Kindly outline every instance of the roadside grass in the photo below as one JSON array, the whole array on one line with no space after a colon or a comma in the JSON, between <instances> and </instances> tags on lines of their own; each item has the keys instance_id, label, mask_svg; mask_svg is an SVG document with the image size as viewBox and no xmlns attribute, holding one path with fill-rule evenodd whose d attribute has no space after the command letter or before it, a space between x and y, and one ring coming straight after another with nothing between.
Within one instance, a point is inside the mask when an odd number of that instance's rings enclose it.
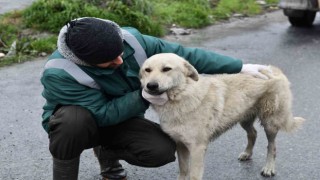
<instances>
[{"instance_id":1,"label":"roadside grass","mask_svg":"<svg viewBox=\"0 0 320 180\"><path fill-rule=\"evenodd\" d=\"M213 14L215 18L220 19L227 19L231 17L234 13L240 13L246 16L257 15L255 14L260 14L262 10L260 6L256 3L255 4L256 0L247 0L246 4L241 1L237 0L221 0L218 5L213 11Z\"/></svg>"},{"instance_id":2,"label":"roadside grass","mask_svg":"<svg viewBox=\"0 0 320 180\"><path fill-rule=\"evenodd\" d=\"M265 0L267 4L278 4L279 0Z\"/></svg>"},{"instance_id":3,"label":"roadside grass","mask_svg":"<svg viewBox=\"0 0 320 180\"><path fill-rule=\"evenodd\" d=\"M170 0L155 0L151 1L147 0L81 0L37 0L30 6L20 11L15 11L0 15L0 52L7 55L0 59L0 67L33 59L38 56L45 56L56 49L57 36L60 29L67 21L80 17L95 17L107 19L115 21L121 26L131 26L137 28L142 33L160 37L168 34L169 30L173 25L184 28L201 28L213 24L218 21L227 20L235 14L241 14L244 16L252 16L263 13L265 7L257 4L255 0L178 0L174 1ZM278 0L266 0L266 4L276 4Z\"/></svg>"},{"instance_id":4,"label":"roadside grass","mask_svg":"<svg viewBox=\"0 0 320 180\"><path fill-rule=\"evenodd\" d=\"M154 5L154 18L162 24L166 26L170 26L174 24L181 27L190 28L200 28L208 25L213 24L214 21L211 16L212 10L209 3L207 1L199 0L172 1L170 0L154 0L155 4Z\"/></svg>"}]
</instances>

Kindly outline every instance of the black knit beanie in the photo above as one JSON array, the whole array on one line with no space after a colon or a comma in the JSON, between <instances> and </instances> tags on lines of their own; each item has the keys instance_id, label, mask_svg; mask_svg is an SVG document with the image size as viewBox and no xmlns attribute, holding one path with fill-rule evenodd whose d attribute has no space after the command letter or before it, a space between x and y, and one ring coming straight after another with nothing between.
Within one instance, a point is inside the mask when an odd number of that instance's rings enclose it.
<instances>
[{"instance_id":1,"label":"black knit beanie","mask_svg":"<svg viewBox=\"0 0 320 180\"><path fill-rule=\"evenodd\" d=\"M123 42L122 38L119 33L119 28L117 28L115 24L105 21L101 19L93 18L85 18L71 21L67 24L66 43L72 52L80 59L84 61L89 64L99 64L107 62L113 60L117 57L122 53L124 49Z\"/></svg>"}]
</instances>

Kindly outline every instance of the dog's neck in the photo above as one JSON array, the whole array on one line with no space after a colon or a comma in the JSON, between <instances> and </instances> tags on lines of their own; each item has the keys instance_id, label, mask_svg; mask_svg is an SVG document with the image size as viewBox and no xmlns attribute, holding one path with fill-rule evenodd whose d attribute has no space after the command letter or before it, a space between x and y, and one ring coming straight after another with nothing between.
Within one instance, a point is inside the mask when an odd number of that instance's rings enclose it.
<instances>
[{"instance_id":1,"label":"dog's neck","mask_svg":"<svg viewBox=\"0 0 320 180\"><path fill-rule=\"evenodd\" d=\"M167 92L169 99L169 101L173 102L177 102L183 100L185 100L184 101L189 99L191 100L195 98L195 99L200 98L196 96L198 95L190 92L196 92L199 90L197 89L202 89L206 87L201 87L197 85L198 81L195 81L191 79L187 79L186 83L182 84L179 86L173 88L168 91Z\"/></svg>"},{"instance_id":2,"label":"dog's neck","mask_svg":"<svg viewBox=\"0 0 320 180\"><path fill-rule=\"evenodd\" d=\"M191 80L185 84L181 86L174 88L167 92L168 94L169 99L163 106L153 105L154 110L156 111L159 116L160 121L172 121L172 119L175 119L175 121L180 121L181 114L185 114L184 115L197 110L201 105L206 97L202 95L208 93L204 93L198 94L193 92L205 91L209 91L210 85L210 83L207 83L204 88L204 86L199 86L197 83L200 81L203 81L203 79L199 79L199 81L196 81ZM204 84L206 83L201 83Z\"/></svg>"},{"instance_id":3,"label":"dog's neck","mask_svg":"<svg viewBox=\"0 0 320 180\"><path fill-rule=\"evenodd\" d=\"M193 107L187 107L189 110L197 108L202 102L204 98L204 97L199 95L193 92L206 91L208 91L210 86L209 83L207 87L205 87L197 85L200 80L201 81L204 79L199 79L199 81L195 81L190 79L188 79L185 83L177 87L175 87L171 89L168 91L167 92L169 100L168 101L165 105L167 105L169 106L174 104L175 106L178 104L187 104L184 102L192 101L192 103Z\"/></svg>"}]
</instances>

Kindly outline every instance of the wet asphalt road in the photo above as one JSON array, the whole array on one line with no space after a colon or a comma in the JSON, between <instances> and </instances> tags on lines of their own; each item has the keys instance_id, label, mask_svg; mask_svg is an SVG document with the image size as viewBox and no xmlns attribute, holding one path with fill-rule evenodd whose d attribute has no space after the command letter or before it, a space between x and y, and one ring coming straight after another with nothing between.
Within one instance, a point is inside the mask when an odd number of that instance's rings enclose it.
<instances>
[{"instance_id":1,"label":"wet asphalt road","mask_svg":"<svg viewBox=\"0 0 320 180\"><path fill-rule=\"evenodd\" d=\"M293 109L294 115L303 117L307 119L302 129L290 134L279 132L277 139L277 157L276 164L277 175L271 180L320 180L320 145L319 141L320 137L319 128L320 80L318 75L320 66L320 19L318 15L314 27L310 29L301 29L291 27L281 12L277 11L269 14L254 18L248 18L205 28L189 36L173 37L166 37L166 39L184 44L189 46L200 47L243 59L245 63L271 64L281 67L291 82L294 98ZM41 96L42 87L39 81L41 70L45 60L41 59L0 69L0 180L38 180L51 179L52 173L51 157L49 152L47 135L41 126L41 110L44 100ZM256 122L255 126L258 131L258 136L252 160L245 162L238 162L237 158L239 153L246 147L246 133L238 126L224 134L216 141L210 144L206 157L204 180L256 180L265 179L260 176L260 171L265 162L267 142L262 128ZM123 162L129 174L128 180L171 180L176 178L178 172L177 161L159 168L143 168L130 165ZM85 180L98 179L99 166L91 150L86 150L81 157L79 180ZM157 119L156 115L150 110L147 115L152 119Z\"/></svg>"},{"instance_id":2,"label":"wet asphalt road","mask_svg":"<svg viewBox=\"0 0 320 180\"><path fill-rule=\"evenodd\" d=\"M0 0L0 14L2 14L13 10L17 10L22 9L26 7L31 4L31 3L36 0Z\"/></svg>"}]
</instances>

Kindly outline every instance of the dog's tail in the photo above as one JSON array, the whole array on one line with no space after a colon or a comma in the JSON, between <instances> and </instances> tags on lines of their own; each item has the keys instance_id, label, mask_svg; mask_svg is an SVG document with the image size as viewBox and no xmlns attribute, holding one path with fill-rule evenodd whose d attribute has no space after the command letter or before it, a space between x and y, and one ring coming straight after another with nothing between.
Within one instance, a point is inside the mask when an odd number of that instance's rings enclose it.
<instances>
[{"instance_id":1,"label":"dog's tail","mask_svg":"<svg viewBox=\"0 0 320 180\"><path fill-rule=\"evenodd\" d=\"M288 120L286 124L283 129L284 130L287 132L291 132L295 130L300 127L301 127L302 123L306 120L304 118L300 117L293 117L292 119Z\"/></svg>"},{"instance_id":2,"label":"dog's tail","mask_svg":"<svg viewBox=\"0 0 320 180\"><path fill-rule=\"evenodd\" d=\"M271 71L266 70L264 69L260 70L260 72L269 78L269 83L273 83L274 84L268 91L281 92L283 93L278 96L286 97L290 99L292 99L287 96L291 96L290 85L290 83L287 78L280 69L274 66L269 66L271 70ZM304 118L300 117L293 117L291 116L293 115L289 116L285 123L281 128L283 130L287 132L291 132L300 127L305 120ZM273 105L271 106L266 106L265 110L266 109L272 109ZM267 103L270 100L266 100ZM268 103L265 104L268 105Z\"/></svg>"}]
</instances>

